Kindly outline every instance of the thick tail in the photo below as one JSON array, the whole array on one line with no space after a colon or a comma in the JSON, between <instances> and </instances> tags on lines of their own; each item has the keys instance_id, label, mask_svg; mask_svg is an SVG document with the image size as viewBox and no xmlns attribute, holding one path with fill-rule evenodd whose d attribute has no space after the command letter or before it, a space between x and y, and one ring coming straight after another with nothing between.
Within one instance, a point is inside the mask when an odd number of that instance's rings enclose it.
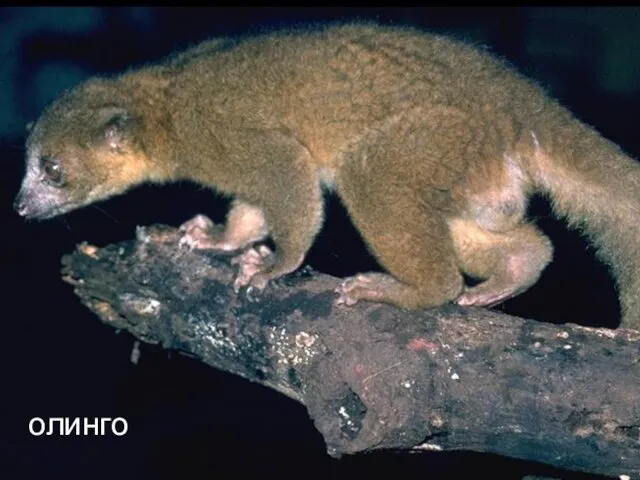
<instances>
[{"instance_id":1,"label":"thick tail","mask_svg":"<svg viewBox=\"0 0 640 480\"><path fill-rule=\"evenodd\" d=\"M624 154L617 146L602 137L592 129L563 113L559 115L559 122L549 122L537 132L530 132L534 146L532 160L527 169L537 188L547 193L557 214L567 218L571 226L575 227L585 234L596 247L600 258L609 265L616 279L622 314L621 327L640 329L640 163Z\"/></svg>"}]
</instances>

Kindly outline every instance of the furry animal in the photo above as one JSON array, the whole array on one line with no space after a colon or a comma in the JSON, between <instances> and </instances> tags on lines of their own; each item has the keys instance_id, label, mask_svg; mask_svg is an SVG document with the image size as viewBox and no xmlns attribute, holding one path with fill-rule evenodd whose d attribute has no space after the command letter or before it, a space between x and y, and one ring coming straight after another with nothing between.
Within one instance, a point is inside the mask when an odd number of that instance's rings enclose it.
<instances>
[{"instance_id":1,"label":"furry animal","mask_svg":"<svg viewBox=\"0 0 640 480\"><path fill-rule=\"evenodd\" d=\"M259 288L299 267L323 222L322 189L332 190L341 198L356 227L387 273L362 273L343 281L337 302L350 305L361 300L389 303L407 309L433 308L448 302L489 307L522 292L535 283L553 255L550 242L525 216L528 198L536 191L550 196L554 211L587 234L616 276L625 326L640 329L640 166L618 147L578 120L532 82L486 52L447 38L411 29L360 23L264 34L240 40L217 38L159 63L109 78L93 78L65 93L42 113L27 140L27 172L14 206L24 218L48 218L120 193L143 182L190 180L234 197L224 233L213 234L210 223L200 215L183 225L185 243L195 248L237 251L270 236L276 247L235 283ZM483 280L474 286L465 286L462 273Z\"/></svg>"}]
</instances>

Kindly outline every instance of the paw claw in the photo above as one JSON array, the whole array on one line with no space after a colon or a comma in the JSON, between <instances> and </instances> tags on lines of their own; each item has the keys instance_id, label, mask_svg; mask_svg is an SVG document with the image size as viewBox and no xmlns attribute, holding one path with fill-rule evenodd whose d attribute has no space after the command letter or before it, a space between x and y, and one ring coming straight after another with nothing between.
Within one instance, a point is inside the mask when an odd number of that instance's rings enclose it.
<instances>
[{"instance_id":1,"label":"paw claw","mask_svg":"<svg viewBox=\"0 0 640 480\"><path fill-rule=\"evenodd\" d=\"M259 300L260 299L255 296L256 292L259 296L260 290L255 287L251 285L250 285L246 288L245 293L245 295L248 301L252 303L259 301Z\"/></svg>"},{"instance_id":2,"label":"paw claw","mask_svg":"<svg viewBox=\"0 0 640 480\"><path fill-rule=\"evenodd\" d=\"M468 289L459 296L455 301L458 305L465 307L472 307L470 306L491 308L515 296L513 291L506 289L495 291L484 292L477 290L477 286L472 288Z\"/></svg>"},{"instance_id":3,"label":"paw claw","mask_svg":"<svg viewBox=\"0 0 640 480\"><path fill-rule=\"evenodd\" d=\"M192 237L187 234L184 234L180 239L178 243L178 247L182 249L192 249L195 247L194 242Z\"/></svg>"}]
</instances>

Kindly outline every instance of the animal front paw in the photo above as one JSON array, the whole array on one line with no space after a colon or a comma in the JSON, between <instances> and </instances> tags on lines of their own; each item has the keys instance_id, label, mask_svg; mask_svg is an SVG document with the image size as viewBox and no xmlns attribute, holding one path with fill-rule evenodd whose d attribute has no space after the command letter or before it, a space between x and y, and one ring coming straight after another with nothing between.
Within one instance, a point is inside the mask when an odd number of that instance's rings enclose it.
<instances>
[{"instance_id":1,"label":"animal front paw","mask_svg":"<svg viewBox=\"0 0 640 480\"><path fill-rule=\"evenodd\" d=\"M204 215L197 215L181 225L179 229L183 234L179 241L179 246L188 248L194 250L215 250L223 252L228 252L233 250L225 240L224 231L224 227L213 223L209 218Z\"/></svg>"}]
</instances>

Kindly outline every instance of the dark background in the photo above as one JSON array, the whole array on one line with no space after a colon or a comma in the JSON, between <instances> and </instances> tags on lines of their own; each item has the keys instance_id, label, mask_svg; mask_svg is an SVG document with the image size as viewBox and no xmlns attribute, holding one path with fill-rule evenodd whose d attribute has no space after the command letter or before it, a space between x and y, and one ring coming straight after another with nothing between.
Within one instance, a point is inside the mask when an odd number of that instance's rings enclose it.
<instances>
[{"instance_id":1,"label":"dark background","mask_svg":"<svg viewBox=\"0 0 640 480\"><path fill-rule=\"evenodd\" d=\"M201 478L257 476L318 476L327 478L379 474L441 478L473 474L499 478L519 478L526 474L587 478L523 462L470 453L412 455L384 453L330 460L304 408L276 393L153 346L143 345L139 365L129 363L133 337L104 326L76 300L71 288L60 281L60 257L84 239L98 247L133 237L135 226L159 222L177 225L199 212L223 220L227 202L191 185L141 187L124 196L43 223L25 222L12 212L11 204L23 174L24 123L36 118L41 109L63 90L92 75L107 74L155 60L211 36L239 34L305 22L374 18L383 23L413 25L487 46L545 86L550 93L634 157L640 153L637 119L640 103L640 9L636 8L211 8L185 9L140 7L0 8L0 286L2 294L2 347L0 351L0 478ZM530 213L554 241L556 257L535 288L499 307L506 312L544 321L616 326L619 314L614 284L585 242L552 217L544 199L535 199ZM307 260L316 269L337 275L348 275L374 266L336 199L328 199L328 220ZM27 424L32 417L120 417L126 418L130 427L127 436L30 436Z\"/></svg>"}]
</instances>

